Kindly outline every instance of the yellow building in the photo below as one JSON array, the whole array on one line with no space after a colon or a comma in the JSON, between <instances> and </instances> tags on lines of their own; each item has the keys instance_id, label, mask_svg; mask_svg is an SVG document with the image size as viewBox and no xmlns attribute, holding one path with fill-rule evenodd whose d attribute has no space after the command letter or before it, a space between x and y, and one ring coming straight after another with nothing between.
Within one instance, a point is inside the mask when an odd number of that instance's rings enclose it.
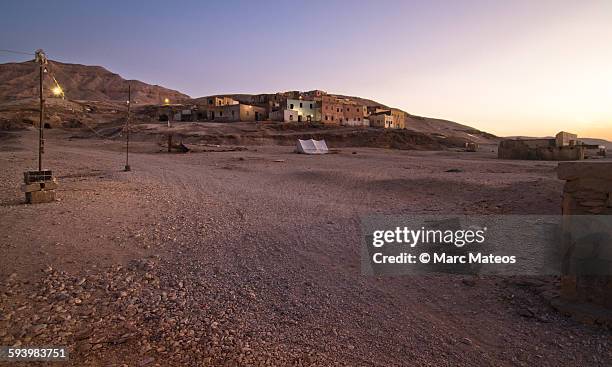
<instances>
[{"instance_id":1,"label":"yellow building","mask_svg":"<svg viewBox=\"0 0 612 367\"><path fill-rule=\"evenodd\" d=\"M369 120L369 124L371 127L388 128L393 128L393 119L391 115L390 111L380 111L382 112L377 112L370 114L368 118Z\"/></svg>"},{"instance_id":2,"label":"yellow building","mask_svg":"<svg viewBox=\"0 0 612 367\"><path fill-rule=\"evenodd\" d=\"M404 129L406 126L406 118L407 114L400 110L393 108L385 110L379 110L370 114L368 118L370 122L370 126L394 129Z\"/></svg>"},{"instance_id":3,"label":"yellow building","mask_svg":"<svg viewBox=\"0 0 612 367\"><path fill-rule=\"evenodd\" d=\"M206 97L206 104L209 106L222 106L235 105L240 103L232 98L224 96L212 96L210 97Z\"/></svg>"}]
</instances>

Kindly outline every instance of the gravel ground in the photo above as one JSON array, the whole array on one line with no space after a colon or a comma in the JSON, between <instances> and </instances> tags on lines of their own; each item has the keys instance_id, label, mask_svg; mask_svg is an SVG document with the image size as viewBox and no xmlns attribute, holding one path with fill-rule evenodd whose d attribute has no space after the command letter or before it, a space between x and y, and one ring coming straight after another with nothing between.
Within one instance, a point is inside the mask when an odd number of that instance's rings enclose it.
<instances>
[{"instance_id":1,"label":"gravel ground","mask_svg":"<svg viewBox=\"0 0 612 367\"><path fill-rule=\"evenodd\" d=\"M360 274L359 221L366 214L559 214L562 182L555 178L554 163L498 161L489 153L421 152L344 147L338 154L307 156L293 154L290 147L250 147L243 151L164 155L154 143L134 143L130 163L134 172L120 172L124 165L121 142L75 139L56 129L47 134L46 166L53 169L61 184L55 204L25 205L18 189L23 170L35 167L36 134L32 131L0 136L0 345L68 345L71 366L197 366L201 365L340 366L561 366L612 365L612 335L609 330L581 325L556 313L545 301L553 295L557 279L474 278L461 276L367 277Z\"/></svg>"}]
</instances>

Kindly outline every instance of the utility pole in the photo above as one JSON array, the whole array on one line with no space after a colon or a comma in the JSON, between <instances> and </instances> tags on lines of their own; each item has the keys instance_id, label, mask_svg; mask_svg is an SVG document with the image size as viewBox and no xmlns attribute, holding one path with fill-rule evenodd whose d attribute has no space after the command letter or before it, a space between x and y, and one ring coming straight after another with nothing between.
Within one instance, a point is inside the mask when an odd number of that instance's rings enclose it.
<instances>
[{"instance_id":1,"label":"utility pole","mask_svg":"<svg viewBox=\"0 0 612 367\"><path fill-rule=\"evenodd\" d=\"M46 55L42 49L38 49L35 54L35 59L39 64L39 100L40 104L39 117L39 138L38 161L38 171L42 171L42 155L44 152L44 126L43 122L44 108L43 83L43 78L47 61Z\"/></svg>"},{"instance_id":2,"label":"utility pole","mask_svg":"<svg viewBox=\"0 0 612 367\"><path fill-rule=\"evenodd\" d=\"M171 153L172 149L172 134L170 130L171 126L170 120L171 122L172 109L170 105L170 102L168 98L164 98L164 104L168 106L168 118L167 122L168 132L168 153Z\"/></svg>"},{"instance_id":3,"label":"utility pole","mask_svg":"<svg viewBox=\"0 0 612 367\"><path fill-rule=\"evenodd\" d=\"M126 162L124 170L125 172L131 171L131 168L129 164L129 148L130 126L130 116L131 94L131 84L128 84L128 92L127 109L126 130Z\"/></svg>"}]
</instances>

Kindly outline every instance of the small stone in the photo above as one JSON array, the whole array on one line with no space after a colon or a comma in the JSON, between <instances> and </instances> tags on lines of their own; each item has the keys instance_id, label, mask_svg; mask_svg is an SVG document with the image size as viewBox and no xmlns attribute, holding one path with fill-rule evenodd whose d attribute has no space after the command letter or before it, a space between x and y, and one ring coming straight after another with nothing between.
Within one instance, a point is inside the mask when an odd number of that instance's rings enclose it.
<instances>
[{"instance_id":1,"label":"small stone","mask_svg":"<svg viewBox=\"0 0 612 367\"><path fill-rule=\"evenodd\" d=\"M152 357L148 357L140 361L139 365L140 367L145 366L154 362L155 360L156 359Z\"/></svg>"}]
</instances>

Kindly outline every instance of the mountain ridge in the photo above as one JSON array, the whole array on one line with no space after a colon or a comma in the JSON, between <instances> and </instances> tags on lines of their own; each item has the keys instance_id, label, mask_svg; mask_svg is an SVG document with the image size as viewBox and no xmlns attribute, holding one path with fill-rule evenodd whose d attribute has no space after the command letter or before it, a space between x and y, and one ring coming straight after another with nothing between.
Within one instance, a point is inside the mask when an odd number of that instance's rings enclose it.
<instances>
[{"instance_id":1,"label":"mountain ridge","mask_svg":"<svg viewBox=\"0 0 612 367\"><path fill-rule=\"evenodd\" d=\"M189 96L180 92L157 85L153 85L137 80L128 80L102 66L67 63L50 60L47 67L49 72L44 79L45 97L53 97L50 90L55 86L54 77L63 89L67 99L74 100L109 101L127 101L128 85L132 86L132 100L140 104L160 104L166 98L176 101L187 100ZM39 74L38 65L31 61L17 63L8 63L0 64L0 101L8 101L38 97Z\"/></svg>"}]
</instances>

